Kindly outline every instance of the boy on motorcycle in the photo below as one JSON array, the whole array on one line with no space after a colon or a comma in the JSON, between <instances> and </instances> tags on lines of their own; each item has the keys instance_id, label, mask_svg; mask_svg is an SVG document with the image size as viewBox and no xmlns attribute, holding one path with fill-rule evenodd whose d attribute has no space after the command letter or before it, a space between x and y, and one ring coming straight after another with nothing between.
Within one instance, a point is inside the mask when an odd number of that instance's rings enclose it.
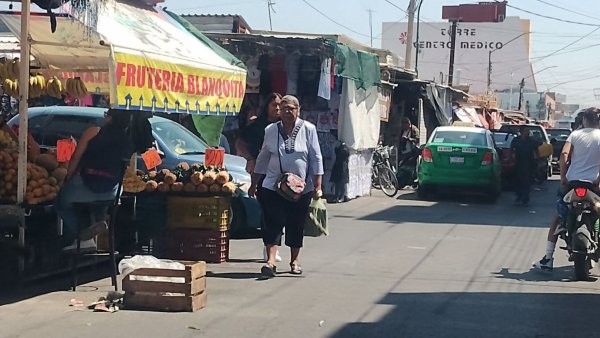
<instances>
[{"instance_id":1,"label":"boy on motorcycle","mask_svg":"<svg viewBox=\"0 0 600 338\"><path fill-rule=\"evenodd\" d=\"M583 128L575 131L568 138L562 150L560 157L560 165L561 179L559 191L557 193L557 215L554 216L548 234L548 238L546 248L546 253L542 259L534 264L535 267L544 271L552 271L553 267L553 256L558 238L559 234L564 231L564 223L566 219L567 207L563 201L563 197L569 192L569 182L576 181L582 181L591 182L597 190L600 183L600 131L599 127L600 109L594 108L589 108L583 114Z\"/></svg>"}]
</instances>

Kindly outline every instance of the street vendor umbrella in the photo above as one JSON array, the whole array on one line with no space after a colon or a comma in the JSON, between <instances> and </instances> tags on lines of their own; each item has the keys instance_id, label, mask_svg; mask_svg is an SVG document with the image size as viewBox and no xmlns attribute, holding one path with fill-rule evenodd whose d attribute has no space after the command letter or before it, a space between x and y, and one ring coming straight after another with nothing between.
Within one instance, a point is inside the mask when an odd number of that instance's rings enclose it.
<instances>
[{"instance_id":1,"label":"street vendor umbrella","mask_svg":"<svg viewBox=\"0 0 600 338\"><path fill-rule=\"evenodd\" d=\"M52 71L89 72L108 72L111 108L172 113L184 113L213 116L230 116L238 114L245 92L246 70L231 63L168 17L161 9L147 6L137 6L113 0L106 0L99 9L95 32L89 33L89 27L69 18L58 17L56 33L52 34L47 25L47 18L32 16L30 25L31 53L43 67ZM15 35L20 35L20 18L16 15L2 14L1 18ZM69 13L69 3L62 7ZM95 80L104 78L98 75Z\"/></svg>"}]
</instances>

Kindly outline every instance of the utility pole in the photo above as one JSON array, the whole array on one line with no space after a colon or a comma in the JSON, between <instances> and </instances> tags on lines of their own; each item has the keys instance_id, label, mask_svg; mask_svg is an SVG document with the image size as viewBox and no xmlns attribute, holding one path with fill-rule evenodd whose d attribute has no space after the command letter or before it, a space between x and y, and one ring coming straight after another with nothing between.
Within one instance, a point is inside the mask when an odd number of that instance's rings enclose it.
<instances>
[{"instance_id":1,"label":"utility pole","mask_svg":"<svg viewBox=\"0 0 600 338\"><path fill-rule=\"evenodd\" d=\"M488 53L488 62L487 81L487 93L488 95L491 94L491 81L492 65L491 58L492 52L491 49Z\"/></svg>"},{"instance_id":2,"label":"utility pole","mask_svg":"<svg viewBox=\"0 0 600 338\"><path fill-rule=\"evenodd\" d=\"M420 17L421 7L424 0L420 0L418 5L417 14L417 24L416 39L416 43L415 64L415 72L418 78L418 65L420 49L419 47L420 39Z\"/></svg>"},{"instance_id":3,"label":"utility pole","mask_svg":"<svg viewBox=\"0 0 600 338\"><path fill-rule=\"evenodd\" d=\"M373 11L372 9L368 9L369 17L370 35L370 47L373 47L373 32L372 15Z\"/></svg>"},{"instance_id":4,"label":"utility pole","mask_svg":"<svg viewBox=\"0 0 600 338\"><path fill-rule=\"evenodd\" d=\"M522 78L521 83L520 81L520 85L519 100L518 109L520 112L522 108L523 94L524 94L525 78Z\"/></svg>"},{"instance_id":5,"label":"utility pole","mask_svg":"<svg viewBox=\"0 0 600 338\"><path fill-rule=\"evenodd\" d=\"M448 86L452 88L453 82L454 65L455 59L456 41L456 37L457 21L455 18L452 22L451 31L451 43L450 58L449 63L448 82Z\"/></svg>"},{"instance_id":6,"label":"utility pole","mask_svg":"<svg viewBox=\"0 0 600 338\"><path fill-rule=\"evenodd\" d=\"M271 32L273 30L272 21L271 11L275 12L275 9L274 11L273 6L276 4L271 0L267 0L268 8L269 18L270 28Z\"/></svg>"},{"instance_id":7,"label":"utility pole","mask_svg":"<svg viewBox=\"0 0 600 338\"><path fill-rule=\"evenodd\" d=\"M408 12L408 21L407 36L407 40L405 56L405 69L412 69L412 59L413 37L414 16L415 12L415 4L416 0L410 0L407 12Z\"/></svg>"}]
</instances>

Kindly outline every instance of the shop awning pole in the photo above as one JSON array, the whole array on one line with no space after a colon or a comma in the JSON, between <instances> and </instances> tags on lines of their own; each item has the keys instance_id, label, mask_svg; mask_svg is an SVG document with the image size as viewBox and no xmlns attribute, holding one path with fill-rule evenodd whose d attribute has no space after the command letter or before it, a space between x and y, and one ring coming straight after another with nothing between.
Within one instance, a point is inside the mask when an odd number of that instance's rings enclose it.
<instances>
[{"instance_id":1,"label":"shop awning pole","mask_svg":"<svg viewBox=\"0 0 600 338\"><path fill-rule=\"evenodd\" d=\"M28 103L29 81L29 64L30 58L29 35L29 28L31 0L22 0L21 15L20 62L19 77L19 132L18 139L19 147L18 168L17 203L21 204L24 203L27 181L28 126Z\"/></svg>"}]
</instances>

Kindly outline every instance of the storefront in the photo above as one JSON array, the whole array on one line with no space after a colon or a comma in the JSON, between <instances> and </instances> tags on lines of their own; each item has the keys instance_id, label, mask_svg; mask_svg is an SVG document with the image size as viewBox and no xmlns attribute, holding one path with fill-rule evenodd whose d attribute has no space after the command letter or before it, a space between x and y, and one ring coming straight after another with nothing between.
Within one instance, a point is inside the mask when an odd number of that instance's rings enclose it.
<instances>
[{"instance_id":1,"label":"storefront","mask_svg":"<svg viewBox=\"0 0 600 338\"><path fill-rule=\"evenodd\" d=\"M226 127L226 132L243 128L259 113L265 97L273 92L298 96L301 102L301 117L317 126L325 166L324 191L326 195L333 195L333 185L330 179L336 159L335 150L342 142L350 149L350 156L347 161L349 176L345 197L350 199L370 194L372 151L377 145L379 135L381 112L379 100L380 84L380 69L377 55L366 51L368 47L356 43L342 36L331 36L269 32L262 32L254 34L207 34L214 40L244 62L248 68L247 92L239 119L231 119Z\"/></svg>"}]
</instances>

